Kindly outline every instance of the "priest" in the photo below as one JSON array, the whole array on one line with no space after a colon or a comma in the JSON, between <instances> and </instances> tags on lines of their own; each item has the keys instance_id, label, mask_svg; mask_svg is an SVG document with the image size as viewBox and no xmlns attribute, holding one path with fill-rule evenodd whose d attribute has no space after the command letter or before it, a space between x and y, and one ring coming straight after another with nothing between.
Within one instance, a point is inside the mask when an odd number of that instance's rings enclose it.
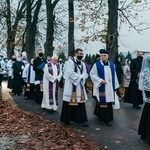
<instances>
[{"instance_id":1,"label":"priest","mask_svg":"<svg viewBox=\"0 0 150 150\"><path fill-rule=\"evenodd\" d=\"M95 108L94 113L100 120L108 126L111 126L111 121L113 121L113 110L112 105L115 101L115 91L118 87L119 89L119 85L115 70L115 66L114 63L108 60L108 53L105 49L101 49L100 52L101 60L97 61L93 66L90 73L91 79L93 83L93 95L97 97L97 101L98 100Z\"/></svg>"},{"instance_id":2,"label":"priest","mask_svg":"<svg viewBox=\"0 0 150 150\"><path fill-rule=\"evenodd\" d=\"M54 55L51 57L51 61L47 62L47 63L44 68L43 85L43 97L41 107L47 109L51 111L56 111L58 108L58 94L59 82L61 78L62 74L60 66L57 62L58 62L58 56Z\"/></svg>"},{"instance_id":3,"label":"priest","mask_svg":"<svg viewBox=\"0 0 150 150\"><path fill-rule=\"evenodd\" d=\"M27 97L27 99L34 99L34 94L35 84L34 86L35 82L35 71L33 69L33 60L35 59L31 59L30 63L26 64L24 69L23 72L22 77L24 80L25 84L25 88L24 97Z\"/></svg>"},{"instance_id":4,"label":"priest","mask_svg":"<svg viewBox=\"0 0 150 150\"><path fill-rule=\"evenodd\" d=\"M70 123L70 121L72 121L76 124L80 126L88 126L88 122L87 117L85 103L87 99L87 96L85 88L85 82L88 76L87 72L86 71L86 67L84 62L82 62L83 54L83 50L79 49L76 49L75 52L75 56L67 61L66 60L65 67L64 76L65 82L63 96L63 103L60 121L64 124L67 125L71 124Z\"/></svg>"},{"instance_id":5,"label":"priest","mask_svg":"<svg viewBox=\"0 0 150 150\"><path fill-rule=\"evenodd\" d=\"M39 55L34 59L33 64L33 69L35 72L35 101L37 104L41 104L43 96L43 73L44 75L43 69L46 63L46 59L44 58L43 57L43 53L42 49L40 49L37 51L37 55Z\"/></svg>"}]
</instances>

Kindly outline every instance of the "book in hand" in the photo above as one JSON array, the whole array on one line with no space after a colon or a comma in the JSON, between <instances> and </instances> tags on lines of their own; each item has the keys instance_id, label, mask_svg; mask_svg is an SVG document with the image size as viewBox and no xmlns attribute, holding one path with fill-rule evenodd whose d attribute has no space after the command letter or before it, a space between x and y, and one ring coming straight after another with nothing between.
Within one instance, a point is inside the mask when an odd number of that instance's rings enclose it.
<instances>
[{"instance_id":1,"label":"book in hand","mask_svg":"<svg viewBox=\"0 0 150 150\"><path fill-rule=\"evenodd\" d=\"M41 69L43 69L46 63L47 62L43 62L36 68Z\"/></svg>"}]
</instances>

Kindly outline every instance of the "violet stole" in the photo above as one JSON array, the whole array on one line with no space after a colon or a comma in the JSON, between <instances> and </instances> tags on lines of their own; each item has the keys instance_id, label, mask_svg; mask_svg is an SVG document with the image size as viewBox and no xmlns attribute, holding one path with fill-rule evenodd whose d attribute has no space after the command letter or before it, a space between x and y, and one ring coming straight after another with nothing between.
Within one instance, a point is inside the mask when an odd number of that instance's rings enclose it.
<instances>
[{"instance_id":1,"label":"violet stole","mask_svg":"<svg viewBox=\"0 0 150 150\"><path fill-rule=\"evenodd\" d=\"M28 72L27 83L26 87L26 91L30 91L30 80L31 68L31 63L29 66Z\"/></svg>"},{"instance_id":2,"label":"violet stole","mask_svg":"<svg viewBox=\"0 0 150 150\"><path fill-rule=\"evenodd\" d=\"M52 105L53 105L53 83L49 81L49 104ZM58 105L58 91L59 85L57 80L56 82L55 96L56 100L56 105ZM53 75L53 71L51 62L49 62L48 64L47 62L48 68L48 70L51 75ZM60 71L60 66L57 64L56 63L57 69L57 75L59 75Z\"/></svg>"}]
</instances>

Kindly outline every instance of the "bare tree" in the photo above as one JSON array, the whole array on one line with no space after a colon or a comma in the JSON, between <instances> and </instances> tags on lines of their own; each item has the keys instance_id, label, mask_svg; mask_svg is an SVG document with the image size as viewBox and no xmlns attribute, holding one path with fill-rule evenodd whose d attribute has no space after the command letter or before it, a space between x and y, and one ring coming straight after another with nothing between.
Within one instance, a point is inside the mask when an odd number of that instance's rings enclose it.
<instances>
[{"instance_id":1,"label":"bare tree","mask_svg":"<svg viewBox=\"0 0 150 150\"><path fill-rule=\"evenodd\" d=\"M108 0L108 22L107 35L106 44L106 48L109 52L109 58L110 60L114 60L116 55L118 52L118 3L119 5L118 0Z\"/></svg>"},{"instance_id":2,"label":"bare tree","mask_svg":"<svg viewBox=\"0 0 150 150\"><path fill-rule=\"evenodd\" d=\"M18 7L16 11L16 15L14 23L12 23L12 19L11 16L12 12L11 11L10 0L6 0L6 9L3 13L3 15L6 19L7 27L7 57L10 58L14 53L15 43L15 39L17 31L18 24L20 20L24 17L26 0L24 0L22 3L22 0L19 1L18 3Z\"/></svg>"},{"instance_id":3,"label":"bare tree","mask_svg":"<svg viewBox=\"0 0 150 150\"><path fill-rule=\"evenodd\" d=\"M53 47L54 35L54 25L55 17L54 10L56 6L59 1L60 0L54 0L53 2L50 0L46 0L46 4L47 16L47 22L46 37L46 41L44 45L45 49L45 55L53 55L54 45Z\"/></svg>"},{"instance_id":4,"label":"bare tree","mask_svg":"<svg viewBox=\"0 0 150 150\"><path fill-rule=\"evenodd\" d=\"M118 42L119 30L121 30L121 25L125 23L129 25L129 28L131 28L135 29L138 33L149 28L149 26L145 23L138 22L138 18L140 13L144 10L149 10L149 2L145 0L143 3L141 0L127 1L129 0L110 0L106 1L100 0L95 0L91 1L86 0L82 0L80 5L79 3L80 10L82 13L81 15L85 17L80 21L82 22L78 25L80 25L81 31L86 31L87 35L84 40L87 44L89 40L93 41L98 40L105 43L106 44L106 48L109 52L110 56L110 59L113 60L115 55L118 53ZM89 30L88 32L89 28L85 27L85 24L88 24L89 22L93 22L93 26L90 26L90 32ZM98 30L99 26L103 26L103 29L102 27ZM118 26L119 23L119 28Z\"/></svg>"},{"instance_id":5,"label":"bare tree","mask_svg":"<svg viewBox=\"0 0 150 150\"><path fill-rule=\"evenodd\" d=\"M74 44L74 0L68 0L68 6L69 10L68 8L69 14L69 22L68 37L68 54L69 56L73 56L74 54L75 47Z\"/></svg>"},{"instance_id":6,"label":"bare tree","mask_svg":"<svg viewBox=\"0 0 150 150\"><path fill-rule=\"evenodd\" d=\"M35 48L35 40L37 32L37 29L38 17L42 2L42 0L36 0L30 1L32 0L26 0L27 10L27 16L26 23L27 21L26 32L26 38L25 49L27 53L27 57L30 59L33 58L35 53L34 54Z\"/></svg>"}]
</instances>

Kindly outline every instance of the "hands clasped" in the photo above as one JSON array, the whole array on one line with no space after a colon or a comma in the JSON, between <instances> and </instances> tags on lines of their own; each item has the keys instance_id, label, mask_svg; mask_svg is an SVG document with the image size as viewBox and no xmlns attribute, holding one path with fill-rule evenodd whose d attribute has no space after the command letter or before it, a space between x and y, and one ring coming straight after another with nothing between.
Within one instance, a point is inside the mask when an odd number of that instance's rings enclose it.
<instances>
[{"instance_id":1,"label":"hands clasped","mask_svg":"<svg viewBox=\"0 0 150 150\"><path fill-rule=\"evenodd\" d=\"M104 84L102 85L107 84L107 82L103 80L102 82L101 80L101 84Z\"/></svg>"}]
</instances>

